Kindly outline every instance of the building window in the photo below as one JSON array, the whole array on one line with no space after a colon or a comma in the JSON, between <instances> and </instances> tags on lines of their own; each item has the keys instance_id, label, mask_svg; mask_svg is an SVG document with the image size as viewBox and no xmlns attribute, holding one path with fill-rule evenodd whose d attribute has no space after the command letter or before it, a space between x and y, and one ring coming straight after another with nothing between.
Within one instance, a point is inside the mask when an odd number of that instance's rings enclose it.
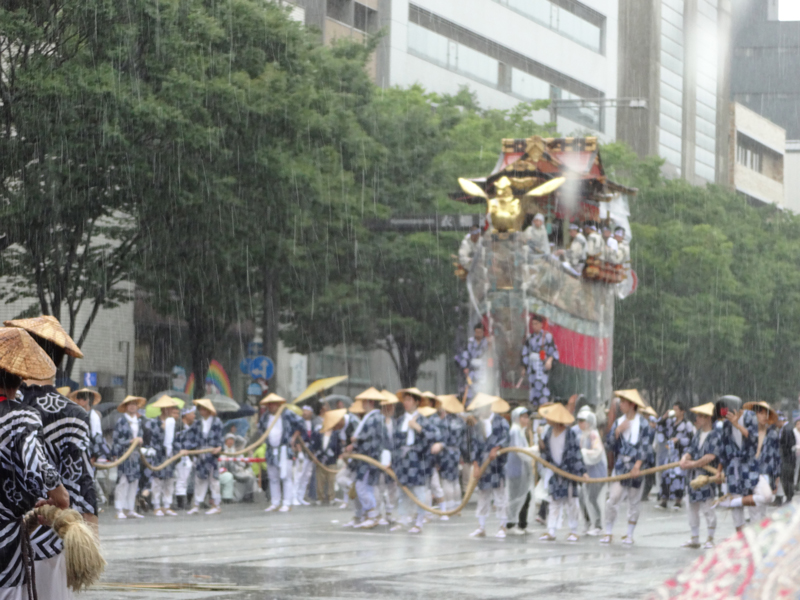
<instances>
[{"instance_id":1,"label":"building window","mask_svg":"<svg viewBox=\"0 0 800 600\"><path fill-rule=\"evenodd\" d=\"M377 30L377 11L357 2L354 5L354 28L367 33L371 33Z\"/></svg>"},{"instance_id":2,"label":"building window","mask_svg":"<svg viewBox=\"0 0 800 600\"><path fill-rule=\"evenodd\" d=\"M661 5L660 94L659 135L659 155L677 167L679 174L682 162L683 74L684 61L683 18L683 0L664 0Z\"/></svg>"},{"instance_id":3,"label":"building window","mask_svg":"<svg viewBox=\"0 0 800 600\"><path fill-rule=\"evenodd\" d=\"M605 17L599 13L575 1L553 0L493 0L524 16L597 53L604 54Z\"/></svg>"},{"instance_id":4,"label":"building window","mask_svg":"<svg viewBox=\"0 0 800 600\"><path fill-rule=\"evenodd\" d=\"M736 162L743 166L783 184L784 179L783 166L783 155L750 137L738 131L736 137Z\"/></svg>"},{"instance_id":5,"label":"building window","mask_svg":"<svg viewBox=\"0 0 800 600\"><path fill-rule=\"evenodd\" d=\"M496 88L498 87L499 61L493 59L478 51L458 43L430 30L409 21L408 28L408 49L410 53L418 55L446 68Z\"/></svg>"},{"instance_id":6,"label":"building window","mask_svg":"<svg viewBox=\"0 0 800 600\"><path fill-rule=\"evenodd\" d=\"M564 106L558 108L558 115L598 131L604 131L603 116L603 109L595 105L589 106ZM559 88L553 86L553 99L576 100L581 100L580 96Z\"/></svg>"},{"instance_id":7,"label":"building window","mask_svg":"<svg viewBox=\"0 0 800 600\"><path fill-rule=\"evenodd\" d=\"M327 0L326 5L326 13L328 17L338 21L347 25L352 25L350 7L348 0Z\"/></svg>"},{"instance_id":8,"label":"building window","mask_svg":"<svg viewBox=\"0 0 800 600\"><path fill-rule=\"evenodd\" d=\"M342 352L327 350L316 355L315 365L316 369L315 379L325 378L345 374L349 374L349 383L359 386L367 386L371 383L370 359L368 354L360 351L351 352L346 355Z\"/></svg>"}]
</instances>

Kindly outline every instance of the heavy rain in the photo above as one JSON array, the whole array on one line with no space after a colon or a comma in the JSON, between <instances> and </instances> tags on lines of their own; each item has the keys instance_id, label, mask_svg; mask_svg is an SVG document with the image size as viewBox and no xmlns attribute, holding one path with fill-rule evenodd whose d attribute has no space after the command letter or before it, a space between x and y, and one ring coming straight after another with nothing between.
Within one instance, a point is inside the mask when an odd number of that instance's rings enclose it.
<instances>
[{"instance_id":1,"label":"heavy rain","mask_svg":"<svg viewBox=\"0 0 800 600\"><path fill-rule=\"evenodd\" d=\"M1 0L0 5L0 494L0 600L427 598L757 599L800 598L800 512L797 500L800 443L800 0Z\"/></svg>"}]
</instances>

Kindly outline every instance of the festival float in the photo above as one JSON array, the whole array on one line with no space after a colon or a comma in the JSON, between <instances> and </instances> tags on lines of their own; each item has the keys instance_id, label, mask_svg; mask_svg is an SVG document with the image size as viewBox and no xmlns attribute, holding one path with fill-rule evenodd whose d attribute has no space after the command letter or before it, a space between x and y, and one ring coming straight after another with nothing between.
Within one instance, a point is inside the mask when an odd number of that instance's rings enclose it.
<instances>
[{"instance_id":1,"label":"festival float","mask_svg":"<svg viewBox=\"0 0 800 600\"><path fill-rule=\"evenodd\" d=\"M582 393L596 407L611 396L615 304L636 290L636 276L627 266L615 267L590 258L580 273L566 267L556 251L569 247L569 224L587 222L625 228L625 241L630 241L628 198L637 191L607 180L595 137L504 139L502 140L502 151L493 171L487 178L458 180L464 193L459 199L469 203L486 202L487 210L480 243L467 270L458 263L456 274L466 280L470 309L470 324L482 320L491 339L482 391L497 394L510 401L523 402L528 399L528 384L520 354L534 313L544 316L561 356L549 378L552 395L563 398ZM537 213L544 214L551 252L535 253L526 241L524 231Z\"/></svg>"}]
</instances>

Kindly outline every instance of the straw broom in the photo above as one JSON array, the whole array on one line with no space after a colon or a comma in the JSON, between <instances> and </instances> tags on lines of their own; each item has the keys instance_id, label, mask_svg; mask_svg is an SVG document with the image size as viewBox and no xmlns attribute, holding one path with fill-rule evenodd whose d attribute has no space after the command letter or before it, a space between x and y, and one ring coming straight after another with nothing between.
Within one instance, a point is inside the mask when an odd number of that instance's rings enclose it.
<instances>
[{"instance_id":1,"label":"straw broom","mask_svg":"<svg viewBox=\"0 0 800 600\"><path fill-rule=\"evenodd\" d=\"M52 528L63 541L67 568L67 583L69 588L76 592L86 589L97 581L103 572L106 564L101 552L99 539L93 530L84 520L81 514L73 509L61 509L53 505L43 505L32 510L25 515L25 525L30 532L38 526L40 516Z\"/></svg>"}]
</instances>

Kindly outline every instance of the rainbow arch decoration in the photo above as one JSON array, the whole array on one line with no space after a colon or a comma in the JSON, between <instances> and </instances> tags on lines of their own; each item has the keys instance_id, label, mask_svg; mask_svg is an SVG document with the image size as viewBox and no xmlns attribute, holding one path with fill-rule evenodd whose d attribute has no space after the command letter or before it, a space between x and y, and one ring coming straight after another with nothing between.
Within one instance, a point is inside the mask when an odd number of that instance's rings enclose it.
<instances>
[{"instance_id":1,"label":"rainbow arch decoration","mask_svg":"<svg viewBox=\"0 0 800 600\"><path fill-rule=\"evenodd\" d=\"M214 386L220 393L229 397L233 396L232 388L229 377L224 368L217 360L211 360L207 374L206 372L205 384Z\"/></svg>"},{"instance_id":2,"label":"rainbow arch decoration","mask_svg":"<svg viewBox=\"0 0 800 600\"><path fill-rule=\"evenodd\" d=\"M191 373L187 379L184 391L190 398L194 398L194 392L196 380L194 373Z\"/></svg>"}]
</instances>

